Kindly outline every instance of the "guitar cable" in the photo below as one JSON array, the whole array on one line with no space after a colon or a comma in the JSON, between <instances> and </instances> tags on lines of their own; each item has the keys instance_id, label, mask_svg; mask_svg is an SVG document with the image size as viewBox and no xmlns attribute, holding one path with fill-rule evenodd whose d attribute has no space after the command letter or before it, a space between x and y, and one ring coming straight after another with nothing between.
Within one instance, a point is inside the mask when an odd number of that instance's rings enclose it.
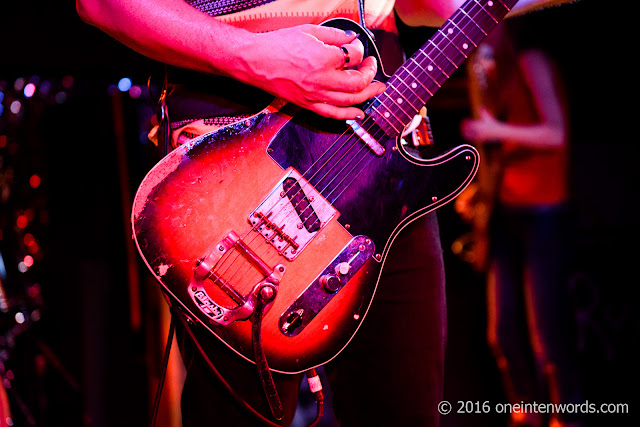
<instances>
[{"instance_id":1,"label":"guitar cable","mask_svg":"<svg viewBox=\"0 0 640 427\"><path fill-rule=\"evenodd\" d=\"M238 404L257 420L268 426L275 427L282 427L282 425L273 422L260 413L255 409L234 390L214 365L210 358L207 356L205 351L199 343L193 331L184 316L177 314L184 328L187 332L198 352L214 376ZM324 409L324 397L321 382L314 367L306 372L306 374L312 394L317 406L316 417L308 427L316 427L323 415Z\"/></svg>"},{"instance_id":2,"label":"guitar cable","mask_svg":"<svg viewBox=\"0 0 640 427\"><path fill-rule=\"evenodd\" d=\"M156 392L153 409L151 427L154 427L158 415L160 402L165 379L168 368L169 359L172 343L175 332L175 316L172 312L167 342L165 348L159 381Z\"/></svg>"}]
</instances>

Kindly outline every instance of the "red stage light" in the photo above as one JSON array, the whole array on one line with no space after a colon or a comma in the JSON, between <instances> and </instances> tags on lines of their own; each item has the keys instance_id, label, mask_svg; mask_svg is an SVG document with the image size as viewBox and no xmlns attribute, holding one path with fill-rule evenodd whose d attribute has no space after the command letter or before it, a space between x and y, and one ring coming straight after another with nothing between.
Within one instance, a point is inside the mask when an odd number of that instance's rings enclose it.
<instances>
[{"instance_id":1,"label":"red stage light","mask_svg":"<svg viewBox=\"0 0 640 427\"><path fill-rule=\"evenodd\" d=\"M35 189L35 188L39 187L39 186L41 182L41 178L36 174L35 174L30 177L29 182L30 186Z\"/></svg>"}]
</instances>

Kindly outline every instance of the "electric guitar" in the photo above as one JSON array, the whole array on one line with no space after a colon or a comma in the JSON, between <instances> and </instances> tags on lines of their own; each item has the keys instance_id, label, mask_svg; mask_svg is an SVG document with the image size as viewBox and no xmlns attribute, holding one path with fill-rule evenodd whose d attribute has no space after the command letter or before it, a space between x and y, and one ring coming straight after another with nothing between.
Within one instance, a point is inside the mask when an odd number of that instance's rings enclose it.
<instances>
[{"instance_id":1,"label":"electric guitar","mask_svg":"<svg viewBox=\"0 0 640 427\"><path fill-rule=\"evenodd\" d=\"M253 362L252 331L256 308L265 301L261 325L261 345L272 371L287 373L302 372L331 360L349 343L365 317L375 293L381 269L394 239L407 224L455 198L469 183L477 171L479 160L476 149L466 144L426 159L411 156L398 141L403 128L518 0L468 0L423 47L386 80L387 90L366 104L364 120L338 121L319 117L278 100L263 111L247 119L192 140L168 154L145 176L136 194L132 212L133 235L141 256L160 284L185 316L200 324L244 359ZM326 23L360 33L367 55L377 55L374 43L366 37L366 31L350 20L336 19Z\"/></svg>"}]
</instances>

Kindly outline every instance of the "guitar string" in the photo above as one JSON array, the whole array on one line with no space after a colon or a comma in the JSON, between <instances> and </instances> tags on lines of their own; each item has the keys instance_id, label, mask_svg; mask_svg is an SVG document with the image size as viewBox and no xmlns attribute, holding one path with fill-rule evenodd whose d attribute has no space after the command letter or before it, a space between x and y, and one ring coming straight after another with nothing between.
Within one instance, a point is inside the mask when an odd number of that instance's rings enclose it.
<instances>
[{"instance_id":1,"label":"guitar string","mask_svg":"<svg viewBox=\"0 0 640 427\"><path fill-rule=\"evenodd\" d=\"M411 99L411 95L409 96L405 96L404 99L408 100L407 104L409 104L414 111L415 109L414 116L417 112L416 101L419 101L417 105L423 106L426 101L423 100L420 95L413 90L409 84L402 79L401 75L403 71L406 71L409 75L413 76L413 75L408 67L403 67L403 69L399 70L394 76L398 82L406 87L415 99ZM329 182L321 192L323 194L328 198L338 187L336 186L327 194L325 195L325 191L328 187L339 175L335 174L333 180ZM388 108L384 103L381 103L380 107L385 107L389 113L393 115L395 119L396 118L398 122L401 122L395 114L392 109ZM411 117L414 115L410 115L406 110L401 107L397 107L407 116L407 121ZM381 139L378 133L383 130L379 128L376 130L376 134L372 135L376 139ZM385 90L384 94L393 102L392 97ZM428 94L432 95L430 91L426 87L420 83L423 88L424 88ZM391 90L399 91L395 87L391 86ZM344 186L344 187L340 194L345 191L348 186ZM348 177L346 175L342 178L341 183ZM368 165L375 157L372 157L370 161L366 163ZM440 55L445 56L444 52L440 52ZM379 110L375 108L372 109L379 113ZM340 172L344 171L345 167L344 166ZM350 172L356 169L354 166ZM452 42L449 39L445 37L450 43ZM337 200L337 197L332 200L334 201ZM398 103L393 104L398 106ZM393 136L388 138L393 139ZM365 145L359 144L363 147ZM438 83L434 79L434 82ZM424 54L429 58L428 55ZM446 58L450 61L448 57ZM384 118L384 115L381 116ZM430 61L433 62L435 61ZM416 88L417 90L417 85ZM356 165L357 167L357 162Z\"/></svg>"},{"instance_id":2,"label":"guitar string","mask_svg":"<svg viewBox=\"0 0 640 427\"><path fill-rule=\"evenodd\" d=\"M270 258L274 260L281 257L281 253L272 249L272 245L265 240L261 240L261 246L270 252ZM350 185L346 185L342 187L342 190L329 202L333 203L338 199L349 186ZM370 155L368 161L360 168L359 172L361 172L377 157ZM353 166L349 172L355 171L357 167L366 157L360 157L358 161ZM247 263L241 263L236 270L236 271L232 276L232 278L241 272L241 267ZM340 187L334 186L332 191L328 194L323 194L328 200L333 192ZM256 234L252 242L261 235L258 230L253 229L248 232L254 231ZM366 148L361 144L355 144L360 146L360 153ZM343 183L347 179L348 175L345 175L339 184ZM263 254L260 258L265 258L265 262L269 261ZM234 264L233 260L229 265L230 269ZM246 277L248 272L245 272L241 277ZM249 264L246 269L252 269ZM251 285L256 282L252 282L248 285ZM240 256L237 254L236 259ZM330 183L324 188L326 189ZM357 158L357 155L352 157ZM347 155L347 152L343 157ZM350 182L353 182L353 178Z\"/></svg>"},{"instance_id":3,"label":"guitar string","mask_svg":"<svg viewBox=\"0 0 640 427\"><path fill-rule=\"evenodd\" d=\"M245 243L245 244L250 245L254 243L257 238L264 237L258 241L258 248L252 249L253 251L262 250L264 256L264 250L268 251L274 246L267 241L268 237L262 234L257 226L251 226L241 237ZM364 146L364 144L358 144L359 138L353 138L356 134L352 134L344 140L344 142L339 148L334 151L316 173L310 177L308 181L301 183L300 188L291 198L295 195L304 194L303 186L309 185L312 189L313 187L310 182L323 168L344 146L348 144L350 139L352 138L356 141L352 146L347 149L347 153L353 146ZM349 131L349 129L345 130L319 158L312 166L308 168L302 176L310 171L313 167L316 164L338 144ZM241 254L237 253L226 269L218 274L221 278L227 276L229 271L240 258ZM279 210L281 211L274 211L268 212L264 215L271 214L275 217L288 207L292 212L285 215L285 218L291 214L298 205L287 204ZM245 273L251 269L251 265L246 265L248 263L240 262L238 267L229 280L238 275L242 266L246 266ZM283 256L284 251L279 251L274 247L275 252L272 257L272 261L277 259ZM244 241L251 232L257 233L249 241ZM222 268L224 263L220 264L222 257L217 264ZM214 266L214 271L218 270L217 266ZM327 176L331 169L324 174ZM273 239L278 238L274 234ZM305 210L309 208L310 204Z\"/></svg>"},{"instance_id":4,"label":"guitar string","mask_svg":"<svg viewBox=\"0 0 640 427\"><path fill-rule=\"evenodd\" d=\"M452 64L455 69L459 68L458 67L455 62L451 60L451 58L435 44L430 39L420 50L430 62L436 65L438 64L437 60L433 60L426 51L426 46L430 42L436 50L431 49L431 54L436 53L433 58L438 58L439 55L443 57ZM400 71L393 76L407 87L416 97L421 103L423 106L425 102L420 97L400 76L401 72L406 70L408 74L413 75L408 67L403 67ZM467 56L457 47L456 43L448 37L441 30L440 33L447 42L460 52L462 56L466 59ZM494 17L484 9L484 7L476 0L473 1L480 7L480 9L470 10L469 13L473 13L475 19L477 16L481 9L490 16L495 21L496 21ZM455 20L459 17L460 11L456 11L456 13L441 27L444 28L448 22L454 25L457 29L459 26L455 24ZM425 71L425 74L434 81L438 87L442 86L428 74L418 62L414 60L419 67ZM474 46L476 45L463 30L459 30L464 36L467 40L471 41ZM417 79L416 79L431 96L434 95ZM399 107L401 111L402 111L410 117L413 117L407 113L402 107ZM439 67L442 74L443 74L448 78L447 73ZM389 94L385 90L384 94L391 98ZM466 14L469 18L469 20L473 21L473 18ZM392 110L387 110L396 117ZM410 101L410 103L414 109L413 102ZM474 5L470 3L472 9ZM463 25L464 29L468 25ZM326 189L326 186L320 193ZM392 87L392 90L397 90ZM381 104L383 107L384 105L382 102ZM372 108L375 110L377 108ZM477 24L473 23L477 26Z\"/></svg>"},{"instance_id":5,"label":"guitar string","mask_svg":"<svg viewBox=\"0 0 640 427\"><path fill-rule=\"evenodd\" d=\"M438 63L437 60L432 60L428 53L431 53L436 59L440 56L444 57L448 61L457 69L459 67L455 63L450 57L435 44L430 39L430 42L434 49L431 49L431 52L427 53L425 48L423 48L421 53L423 53L430 63L434 63L437 66ZM409 75L414 76L411 72L408 67L404 67L404 69L399 71L400 73L395 73L395 77L411 91L420 102L423 106L424 102L419 95L415 93L407 83L403 80L401 76L400 77L401 72L405 70ZM467 58L467 56L464 52L460 50L456 43L440 30L438 30L445 41L446 41L450 44L456 49L457 49L464 58L463 60ZM461 30L459 26L455 24L456 16L454 15L448 22L452 25L459 29L463 36L472 43L475 47L476 45L463 30ZM470 10L469 13L473 14L473 17L471 17L467 14L465 15L469 16L470 20L473 21L474 25L478 26L472 18L477 18L479 12L480 12L479 8L474 10ZM493 19L493 21L497 23L496 19L488 12L483 8L485 7L476 1L475 2L480 8L482 10ZM433 94L417 79L416 79L425 89L429 95ZM424 73L435 82L438 87L441 85L435 80L427 73ZM326 185L324 189L319 192L323 194L326 189L331 182ZM439 67L442 74L448 77L447 73ZM469 22L466 22L463 26L464 29L468 26ZM421 66L419 62L413 61L419 66L424 70L422 66ZM401 111L408 115L406 111L400 107ZM344 158L348 153L347 151L340 160L344 159ZM390 96L385 90L385 93L389 98ZM411 100L409 104L414 104ZM388 111L393 114L393 110ZM323 182L321 181L325 178L323 177L319 182ZM331 160L332 156L327 160ZM335 188L331 191L331 192L335 191ZM472 9L474 4L471 4ZM447 25L443 25L442 29L443 28ZM319 171L323 169L320 167ZM394 113L394 115L397 120L397 115L396 117ZM392 90L396 90L393 88L392 86ZM330 169L327 173L331 171ZM308 171L304 173L306 174L308 172ZM343 182L344 180L346 178L343 178ZM507 9L505 5L505 9ZM351 169L354 170L354 168ZM435 56L434 54L435 51ZM380 104L383 105L385 104ZM334 199L335 200L338 198Z\"/></svg>"},{"instance_id":6,"label":"guitar string","mask_svg":"<svg viewBox=\"0 0 640 427\"><path fill-rule=\"evenodd\" d=\"M258 236L257 235L262 235L260 232L253 227L251 229L256 231L256 235L253 240L250 242L248 243L252 243ZM346 190L347 186L345 186L341 192L333 199L333 202ZM324 190L326 190L333 180L326 184L324 189L319 192L322 194L323 194ZM401 83L405 84L405 86L409 87L408 84L406 84L399 75L397 75L398 79ZM345 156L348 155L351 148L349 148L345 154L344 154L340 160L344 159ZM355 170L355 169L362 159L362 157L351 170L351 171ZM444 52L443 52L438 49L440 51L439 53L446 58L449 59ZM332 159L335 154L333 156L332 154L326 162L325 160L325 165ZM264 243L265 242L263 246L267 246L267 247L271 246L265 239ZM330 168L329 170L325 175L319 182L323 182L322 181L331 170ZM341 148L348 143L348 142L350 138L347 138ZM339 187L334 187L334 188L326 197L328 198L335 189ZM365 166L369 164L375 157L371 157L371 159L365 165ZM411 90L418 99L420 99L420 98L415 92ZM444 36L444 38L448 40L448 39L444 33L440 33ZM432 59L425 53L425 56L430 60ZM336 140L337 141L338 141L344 136L344 132L343 135ZM407 69L407 72L411 75L412 75L411 71ZM341 181L342 183L346 179L346 175ZM233 265L233 261L231 261L229 269ZM239 272L239 268L238 268L233 276ZM361 144L361 150L360 148L359 152L362 152L363 149ZM335 147L335 142L334 145L329 148L330 151L330 149ZM467 39L469 38L464 33L463 31L463 36L464 34ZM307 209L312 206L310 204L305 210ZM319 173L322 169L322 166L318 171ZM313 167L316 163L317 165L317 160L312 166ZM247 238L245 237L249 234L248 233L243 237ZM427 90L428 93L431 94L431 92ZM373 110L375 111L376 109L374 106ZM406 111L402 110L405 114L406 114ZM304 173L307 174L309 170L306 170L308 171ZM309 180L310 182L313 177L312 177ZM421 82L419 83L424 87ZM360 169L362 170L365 168L364 167ZM301 189L298 191L302 191L302 186ZM355 145L359 145L357 143L357 141ZM338 151L339 150L334 151L337 153ZM388 94L386 95L390 97ZM317 173L313 175L315 176ZM236 258L239 256L238 254ZM392 110L391 113L393 114ZM359 154L358 152L356 155ZM344 166L343 169L341 170L344 170ZM305 183L304 183L305 185L307 184ZM251 231L252 230L248 231L251 232ZM454 46L455 48L455 43ZM435 61L430 61L433 62ZM335 176L334 179L335 181Z\"/></svg>"},{"instance_id":7,"label":"guitar string","mask_svg":"<svg viewBox=\"0 0 640 427\"><path fill-rule=\"evenodd\" d=\"M356 142L348 149L346 153L343 154L342 158L337 161L339 162L344 158L354 146L360 146L360 149L354 158L364 150L364 144L358 144L359 138L354 133L348 137L340 148L343 148L349 141L353 136ZM311 180L318 174L339 151L340 149L334 151L325 162L312 177L309 178L307 182L303 182L298 191L304 193L302 185L309 185L313 187L311 184ZM264 236L253 226L247 233L245 233L243 238L247 238L245 237L254 230L256 232L256 236L249 242L247 244L253 243L259 236L265 237L263 245L261 242L260 246L266 247L268 249L273 246L266 240L266 235ZM344 136L349 130L348 128L343 134L339 136L336 140L325 152L322 156L308 168L302 176L306 175L322 158L325 154L335 147L336 143L341 140ZM438 55L444 56L457 69L457 65L446 55L446 53L439 49L430 39L425 45L425 46L430 43L438 50L437 54L433 56L437 58ZM335 186L326 196L323 193L328 187L336 178L339 175L334 175L334 178L328 183L325 186L319 193L325 197L328 199L331 194L339 187ZM334 197L331 203L334 203L344 192L355 179L354 177L348 184L343 186L341 191ZM449 22L457 28L460 28L455 23L456 15L460 13L460 10L458 10L455 15L446 22ZM444 33L440 31L440 32L444 39L454 46L455 48L459 50L455 43L447 37ZM365 167L369 165L376 157L374 156L369 156L369 160L359 170L361 173ZM419 50L427 57L431 63L435 63L437 65L436 61L432 60L426 52L423 51L427 50L424 47ZM477 5L495 21L495 18L488 12L484 8L481 4L474 0ZM349 172L353 172L359 164L366 156L362 156L358 161L351 169ZM402 79L397 72L395 76L396 76L399 81L409 88L408 84L402 80ZM474 46L477 44L471 40L467 34L463 30L459 31L470 41L471 41ZM277 251L273 254L273 258L277 258L282 256L280 252L276 250ZM330 168L320 180L320 183L334 168ZM423 73L430 78L440 87L440 84L435 80L427 73ZM416 79L431 96L433 95L420 81ZM404 67L404 68L398 71L406 70L408 74L413 75L408 68ZM411 92L415 95L418 100L421 100L420 96L415 93L416 92L410 89ZM425 71L423 67L414 59L413 61L424 71ZM375 137L379 139L380 138L377 133L381 131L380 128L376 130L376 135ZM372 117L368 116L363 122L363 125ZM346 178L347 180L347 175L345 175L339 184L343 183ZM476 22L469 16L471 22L477 26L478 26ZM233 277L240 271L240 266L236 271L232 276ZM379 112L375 106L371 108L375 112ZM234 264L235 260L230 262L229 269ZM478 11L474 11L474 17L477 17ZM441 69L439 70L448 77L446 73ZM310 203L305 209L309 209L311 207ZM466 56L462 51L459 52L466 58ZM390 98L390 95L385 91L384 93ZM236 260L240 255L241 254L236 254ZM501 1L500 2L503 6L508 9ZM401 107L400 110L407 114ZM341 172L345 170L344 166L341 171ZM375 104L375 100L374 98L373 104ZM384 105L381 101L380 105ZM294 210L297 206L293 206ZM464 23L468 25L468 22ZM464 24L463 27L467 27ZM394 139L391 136L390 139ZM445 24L442 28L447 25ZM389 143L387 141L385 144ZM276 215L279 213L275 213Z\"/></svg>"},{"instance_id":8,"label":"guitar string","mask_svg":"<svg viewBox=\"0 0 640 427\"><path fill-rule=\"evenodd\" d=\"M435 57L440 56L442 56L454 66L454 68L457 68L457 65L447 56L445 52L438 48L439 47L432 42L431 43L436 50L437 50L436 55L432 55ZM397 72L395 76L395 77L409 89L416 97L421 103L421 105L423 105L425 101L422 100L419 95L416 94L407 83L402 80L402 79ZM462 55L466 57L460 50L452 40L444 34L445 33L440 32L444 38L450 44L454 46L457 50L461 52ZM323 166L318 169L318 172L308 179L309 182L314 178L316 174L320 172L325 165L332 159L335 154L329 157ZM314 162L311 166L303 175L304 176L317 164L320 159L321 161L322 157L322 155L318 160L318 161ZM449 23L450 22L458 28L460 28L452 21L455 21L457 13L459 15L458 10L451 19L450 17ZM423 51L427 49L422 49L424 54L431 63L435 63L437 66L437 61L432 60L428 55L428 54ZM409 116L409 119L411 117L401 106L400 109L402 111ZM409 69L405 67L404 69L411 75L413 75ZM462 31L461 31L465 37L466 38L471 41L467 35ZM442 69L441 72L447 77L449 76ZM480 8L484 9L483 6L478 3L474 0L479 7L480 5ZM323 191L328 187L324 186L326 187L322 190L318 192L323 195ZM385 90L384 94L386 94L390 99L390 95ZM439 88L440 85L435 79L434 81ZM344 136L344 132L343 134L335 141L339 141L342 136ZM334 148L334 146L330 146L328 150L326 151L328 151L333 148ZM433 94L427 89L427 92L431 95ZM343 145L344 146L348 142L348 138ZM327 170L327 174L333 170L331 169L330 168L328 172ZM477 13L474 13L474 17L477 17ZM389 110L390 113L393 114L393 110ZM318 182L322 182L324 178L323 176L322 179ZM427 88L421 83L420 83L425 89ZM391 87L392 90L396 90L395 88ZM373 109L376 110L375 106ZM475 47L475 43L471 42L473 43ZM366 119L364 123L362 124L366 123ZM383 103L380 105L384 105ZM412 106L414 109L416 108ZM426 42L425 47L427 43ZM412 102L409 103L412 104ZM474 18L469 18L472 19ZM404 70L399 70L402 71ZM397 120L397 115L396 118ZM347 154L346 152L345 155ZM344 159L344 154L343 157Z\"/></svg>"},{"instance_id":9,"label":"guitar string","mask_svg":"<svg viewBox=\"0 0 640 427\"><path fill-rule=\"evenodd\" d=\"M348 187L350 183L342 186L342 191L333 198L334 201L338 199L344 192ZM455 68L459 68L451 60L446 54L446 53L439 49L437 54L438 54L445 57L453 64ZM362 173L365 169L370 163L373 159L372 157L371 159L359 169L359 173ZM456 44L443 33L441 33L446 40L455 47L457 48ZM430 61L435 63L437 61L431 60L431 59L428 55L428 54L423 52L425 55ZM454 24L455 16L448 21ZM399 76L400 73L396 73L395 75L398 79L402 80ZM461 30L465 37L470 40L466 33L465 33ZM357 163L352 169L352 172L357 167ZM496 21L494 17L490 14L488 15L491 16L494 21ZM477 13L473 16L477 18ZM445 27L447 23L441 27L443 28ZM475 48L476 44L472 42ZM482 9L488 14L484 8ZM465 60L467 58L464 54L462 55L465 56ZM470 18L471 21L474 18ZM434 55L435 58L438 55ZM424 49L420 48L422 49L420 50L426 50ZM479 5L482 7L482 5L478 4ZM463 27L467 27L465 26L463 25ZM412 74L409 72L408 70L409 74ZM418 95L418 99L420 99L419 97ZM333 189L337 188L339 187L336 187ZM477 0L476 3L478 3ZM456 27L458 27L457 24Z\"/></svg>"},{"instance_id":10,"label":"guitar string","mask_svg":"<svg viewBox=\"0 0 640 427\"><path fill-rule=\"evenodd\" d=\"M351 152L353 158L357 158L358 154L362 153L363 150L370 151L364 144L358 142L360 141L358 136L354 134L350 134L345 140L343 144L337 149L334 148L338 142L349 132L348 128L343 134L339 136L336 140L314 164L314 165L318 163L325 154L329 153L332 148L335 149L333 154L332 153L325 162L314 175L311 176L307 182L303 183L305 185L309 185L314 188L311 181L316 175L322 171L323 167L337 155L341 149L345 147L349 142L353 138L354 143L349 147L347 149L340 159L337 160L336 164L340 164L340 163L346 156L350 154L351 150L355 147L359 147L358 151L354 156ZM255 231L256 235L249 241L244 243L249 245L255 241L255 239L263 235L254 227L253 227L242 236L244 240L250 232ZM325 186L322 190L318 191L323 197L328 198L328 195L323 194L329 186L335 180L338 175L335 175L333 179L328 183ZM226 275L233 265L238 258L239 260L240 254L236 254L235 259L229 263L228 269L221 273L220 276ZM268 249L273 246L267 241L264 235L265 239L261 239L261 243L260 241L258 246L265 247ZM240 263L240 264L229 280L232 280L240 271L242 265L246 265L246 263ZM287 203L281 210L288 208L290 208L291 213L285 215L287 216L290 215L298 205L290 205L294 207L292 207L291 209ZM327 175L334 169L333 165L318 182L318 183L322 182ZM281 256L280 252L273 253L273 259ZM300 213L302 214L308 209L313 207L310 204ZM304 191L301 185L301 189L297 190L296 196L301 191L304 195ZM313 167L313 165L304 173L308 174ZM364 124L371 118L369 117L362 123ZM360 157L360 160L355 164L358 164L364 157ZM414 91L414 95L419 99L419 97ZM251 266L247 266L247 269L251 270ZM329 193L330 194L334 191L336 187ZM374 159L376 157L372 157L370 161ZM342 168L342 172L344 170L346 166ZM280 212L275 212L276 216ZM355 170L352 167L351 171ZM224 265L221 258L222 265ZM344 181L345 177L341 180ZM376 121L372 119L374 123ZM270 213L274 213L273 211ZM256 248L254 251L258 249Z\"/></svg>"},{"instance_id":11,"label":"guitar string","mask_svg":"<svg viewBox=\"0 0 640 427\"><path fill-rule=\"evenodd\" d=\"M271 237L263 235L258 226L251 226L241 237L245 243L250 246L254 244L256 239L259 239L258 243L258 247L251 249L258 254L258 251L262 252L261 258L265 258L265 255L269 255L269 260L273 262L282 257L287 248L286 246L283 250L279 250L272 245L268 240L274 240L278 238L275 231ZM283 210L290 208L291 212L286 214L285 218L292 214L297 215L293 212L298 205L287 204L279 210L281 211L272 211L264 214L266 215L270 213L273 216L277 216L282 213ZM229 280L231 280L239 274L242 266L246 266L243 275L247 272L251 270L251 266L244 262L240 262L238 267ZM228 276L228 272L236 261L240 259L241 254L237 253L234 260L228 265L227 269L221 272L219 276ZM304 190L301 188L295 193L296 195L300 193L304 194ZM248 239L247 238L251 232L255 232L255 235ZM334 147L336 143L342 136L346 134L346 132L333 143ZM304 185L312 185L305 182L301 183L301 187ZM349 138L348 137L343 146L347 143ZM272 255L268 253L272 251ZM310 204L305 210L309 208Z\"/></svg>"},{"instance_id":12,"label":"guitar string","mask_svg":"<svg viewBox=\"0 0 640 427\"><path fill-rule=\"evenodd\" d=\"M442 56L453 65L456 70L458 67L455 62L450 59L446 52L440 49L430 40L431 46L432 44L437 51L436 53L434 49L431 49L431 52L426 52L426 47L421 48L421 53L423 53L431 63L437 64L437 60L439 56ZM411 72L408 67L404 67L404 68L394 75L394 77L406 86L411 91L418 101L422 103L424 102L418 94L413 91L407 83L403 80L401 76L402 72L406 70L408 74L414 76ZM460 52L460 54L464 57L463 62L468 56L457 47L456 43L440 30L438 30L442 36L444 40L445 40ZM348 187L352 180L349 184L342 186L342 191L337 195L333 198L332 203L336 201ZM467 40L471 41L475 48L476 45L463 30L459 30L464 36ZM364 166L359 169L360 174L363 170L364 172L365 167L369 165L373 158L371 158ZM455 16L447 22L459 28L458 25L455 25ZM359 161L353 167L350 172L354 171L358 165ZM440 84L429 75L429 76L440 88ZM331 192L327 197L334 191L340 187L335 186ZM448 77L445 71L438 67L443 74ZM341 184L346 179L348 175L344 175ZM420 68L424 69L418 62L414 61ZM432 60L429 53L433 55L436 60ZM479 12L473 14L476 19ZM483 5L478 4L483 10L487 13L482 6ZM489 14L494 21L497 22L493 16ZM431 93L425 86L425 88L430 95ZM409 101L409 104L413 105L413 101ZM463 25L463 28L467 28L468 22L467 25ZM441 27L445 28L447 23ZM407 114L405 110L401 110L406 114ZM421 82L419 83L424 87ZM416 79L418 82L420 80ZM390 111L392 114L394 112ZM435 55L432 54L435 52ZM473 18L469 19L473 20ZM426 45L430 43L426 43Z\"/></svg>"},{"instance_id":13,"label":"guitar string","mask_svg":"<svg viewBox=\"0 0 640 427\"><path fill-rule=\"evenodd\" d=\"M329 161L331 161L335 154L339 152L339 149L334 151L334 155L333 153L318 170L313 176L309 178L308 182L310 183L313 178L320 172ZM256 236L249 242L245 242L248 244L253 243L258 236L262 236L262 234L254 227L253 227L242 237L244 238L252 231L256 231ZM346 133L346 132L336 139L336 143L335 142L332 146L331 145L327 151L327 152L335 148L335 145L338 141L342 139ZM358 144L358 138L355 138L356 142L354 146L360 145L360 149L358 154L357 152L355 157L363 151L364 144ZM314 162L314 163L303 175L303 176L307 174L318 162L320 160L321 160L324 155L324 154L320 157L318 161ZM333 180L335 180L335 176L334 179L325 185L325 188L318 193L322 194L326 190ZM273 246L266 240L266 236L263 237L265 237L264 244L260 245L269 248L267 247ZM334 203L340 195L346 190L347 186L345 186L341 192L333 199ZM327 175L331 172L332 168L330 168L320 180L319 182L322 182ZM344 153L342 157L338 162L348 155L351 150L351 148L349 148L346 153ZM240 267L236 268L236 272L232 274L232 278L236 276L239 272L240 271ZM345 139L345 141L340 148L342 148L349 142L350 138L351 137ZM351 170L350 172L354 171L357 166L362 160L362 157ZM400 82L405 84L405 86L409 87L401 78L397 75ZM338 187L334 187L334 188L326 197L328 198L333 192ZM363 166L366 166L376 157L371 157L370 160ZM231 261L227 270L229 269L233 266L234 262L235 261ZM412 90L410 91L414 93L414 94L420 101L420 97ZM425 56L432 62L433 62L429 56L425 52ZM390 109L390 113L393 114L396 119L397 119L397 117ZM241 254L237 254L235 259L238 259L240 255ZM407 69L407 72L411 75L412 75L411 71ZM346 175L341 181L342 183L346 179ZM446 57L446 53L445 55L441 50L440 53L441 54ZM371 108L375 111L377 111L376 107ZM301 186L300 190L297 191L303 191L302 186ZM390 99L390 94L389 96L385 91L385 93ZM407 113L403 110L405 109L401 109L406 115ZM363 123L363 126L367 121L366 119ZM311 207L311 205L309 205L305 210ZM422 68L418 62L414 61L415 62ZM223 276L226 272L226 271L222 273ZM431 92L427 90L428 93L431 94ZM346 169L343 166L342 170ZM307 182L302 184L307 185ZM278 257L281 254L277 253ZM384 106L383 102L380 104ZM361 170L365 169L364 168L364 167L360 169ZM276 256L276 254L274 254L274 259ZM421 82L419 83L424 87ZM244 262L243 264L239 264L241 265L245 265ZM449 39L446 37L445 35L445 39ZM296 207L298 206L294 206L294 210ZM430 74L426 73L424 73L428 75ZM279 213L275 213L276 215ZM224 260L220 260L221 262ZM249 266L246 268L250 268ZM465 36L466 38L466 33ZM436 83L437 85L437 80Z\"/></svg>"}]
</instances>

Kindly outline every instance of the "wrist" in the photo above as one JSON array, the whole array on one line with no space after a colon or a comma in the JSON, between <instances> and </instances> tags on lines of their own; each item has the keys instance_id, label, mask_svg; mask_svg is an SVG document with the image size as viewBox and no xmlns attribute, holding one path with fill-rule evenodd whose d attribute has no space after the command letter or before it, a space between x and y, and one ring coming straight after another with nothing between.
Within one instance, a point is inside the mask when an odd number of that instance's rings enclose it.
<instances>
[{"instance_id":1,"label":"wrist","mask_svg":"<svg viewBox=\"0 0 640 427\"><path fill-rule=\"evenodd\" d=\"M208 35L202 35L200 50L205 63L205 71L209 73L227 76L245 83L250 83L252 74L255 67L251 60L252 54L256 49L258 35L242 28L237 28L214 20L208 28Z\"/></svg>"}]
</instances>

